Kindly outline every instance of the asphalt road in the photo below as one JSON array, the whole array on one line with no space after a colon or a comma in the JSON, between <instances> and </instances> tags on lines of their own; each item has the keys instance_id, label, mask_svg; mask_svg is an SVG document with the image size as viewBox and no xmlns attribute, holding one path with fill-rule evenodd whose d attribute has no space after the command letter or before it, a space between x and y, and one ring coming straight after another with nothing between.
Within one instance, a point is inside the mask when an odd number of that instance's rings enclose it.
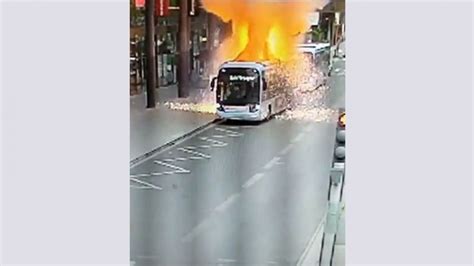
<instances>
[{"instance_id":1,"label":"asphalt road","mask_svg":"<svg viewBox=\"0 0 474 266\"><path fill-rule=\"evenodd\" d=\"M195 136L131 168L131 259L136 266L171 265L295 265L322 219L327 206L328 177L334 141L335 123L313 123L309 122L272 120L258 125L218 124ZM344 74L337 73L330 79L331 88L327 104L332 107L344 107ZM344 67L344 61L335 62L335 69Z\"/></svg>"},{"instance_id":2,"label":"asphalt road","mask_svg":"<svg viewBox=\"0 0 474 266\"><path fill-rule=\"evenodd\" d=\"M132 168L131 211L131 258L138 265L204 265L223 261L248 264L276 263L282 265L292 264L299 258L307 242L323 216L326 205L329 166L334 136L334 125L322 123L309 123L273 120L256 126L228 125L218 125Z\"/></svg>"}]
</instances>

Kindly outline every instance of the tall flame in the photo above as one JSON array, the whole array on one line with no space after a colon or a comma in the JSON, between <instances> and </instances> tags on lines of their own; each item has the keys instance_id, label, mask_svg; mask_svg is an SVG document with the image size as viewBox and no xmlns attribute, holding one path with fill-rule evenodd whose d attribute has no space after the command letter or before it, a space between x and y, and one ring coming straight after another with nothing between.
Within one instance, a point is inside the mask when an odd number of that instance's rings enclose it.
<instances>
[{"instance_id":1,"label":"tall flame","mask_svg":"<svg viewBox=\"0 0 474 266\"><path fill-rule=\"evenodd\" d=\"M219 57L223 60L233 60L256 61L274 60L287 61L296 53L296 44L299 40L297 36L309 30L308 13L314 11L318 5L318 1L312 0L201 0L206 10L217 15L225 22L232 22L232 36L223 43L219 51Z\"/></svg>"}]
</instances>

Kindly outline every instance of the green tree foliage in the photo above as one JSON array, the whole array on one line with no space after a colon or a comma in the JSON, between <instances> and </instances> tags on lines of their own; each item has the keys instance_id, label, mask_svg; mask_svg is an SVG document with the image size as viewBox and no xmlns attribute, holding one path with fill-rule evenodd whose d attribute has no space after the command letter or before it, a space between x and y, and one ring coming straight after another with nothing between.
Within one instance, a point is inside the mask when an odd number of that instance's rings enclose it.
<instances>
[{"instance_id":1,"label":"green tree foliage","mask_svg":"<svg viewBox=\"0 0 474 266\"><path fill-rule=\"evenodd\" d=\"M324 41L325 39L325 31L318 27L314 29L313 29L312 33L313 37L313 40L319 41L317 42Z\"/></svg>"}]
</instances>

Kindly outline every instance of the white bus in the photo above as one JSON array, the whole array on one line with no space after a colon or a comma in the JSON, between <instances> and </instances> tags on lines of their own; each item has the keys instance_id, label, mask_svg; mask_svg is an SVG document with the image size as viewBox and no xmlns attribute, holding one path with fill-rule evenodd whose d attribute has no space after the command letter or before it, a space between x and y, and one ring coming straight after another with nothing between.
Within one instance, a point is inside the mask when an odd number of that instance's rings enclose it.
<instances>
[{"instance_id":1,"label":"white bus","mask_svg":"<svg viewBox=\"0 0 474 266\"><path fill-rule=\"evenodd\" d=\"M260 62L247 62L232 61L222 64L219 68L217 77L214 77L211 82L211 90L216 90L217 115L221 118L231 120L256 121L262 121L271 118L272 115L282 112L287 108L287 103L285 95L281 90L283 86L278 86L279 82L274 74L272 64Z\"/></svg>"},{"instance_id":2,"label":"white bus","mask_svg":"<svg viewBox=\"0 0 474 266\"><path fill-rule=\"evenodd\" d=\"M314 65L316 67L320 70L327 76L329 76L332 67L331 60L331 48L329 43L308 43L304 44L298 44L297 48L299 52L304 54Z\"/></svg>"}]
</instances>

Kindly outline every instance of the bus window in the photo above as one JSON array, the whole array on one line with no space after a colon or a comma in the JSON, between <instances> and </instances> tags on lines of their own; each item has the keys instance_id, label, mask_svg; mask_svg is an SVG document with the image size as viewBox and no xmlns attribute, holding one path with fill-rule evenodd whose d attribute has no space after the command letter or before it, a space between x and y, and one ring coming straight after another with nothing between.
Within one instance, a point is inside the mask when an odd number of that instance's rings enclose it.
<instances>
[{"instance_id":1,"label":"bus window","mask_svg":"<svg viewBox=\"0 0 474 266\"><path fill-rule=\"evenodd\" d=\"M262 79L263 85L262 83L263 91L265 91L267 90L267 82L265 73L267 72L263 71L262 74Z\"/></svg>"},{"instance_id":2,"label":"bus window","mask_svg":"<svg viewBox=\"0 0 474 266\"><path fill-rule=\"evenodd\" d=\"M241 105L245 104L258 103L260 91L259 90L259 74L255 69L237 68L228 68L221 71L218 76L218 90L221 96L219 100L220 104L235 105Z\"/></svg>"},{"instance_id":3,"label":"bus window","mask_svg":"<svg viewBox=\"0 0 474 266\"><path fill-rule=\"evenodd\" d=\"M306 62L310 62L308 63L314 64L315 62L315 58L313 54L314 53L308 52L303 52L303 60Z\"/></svg>"}]
</instances>

